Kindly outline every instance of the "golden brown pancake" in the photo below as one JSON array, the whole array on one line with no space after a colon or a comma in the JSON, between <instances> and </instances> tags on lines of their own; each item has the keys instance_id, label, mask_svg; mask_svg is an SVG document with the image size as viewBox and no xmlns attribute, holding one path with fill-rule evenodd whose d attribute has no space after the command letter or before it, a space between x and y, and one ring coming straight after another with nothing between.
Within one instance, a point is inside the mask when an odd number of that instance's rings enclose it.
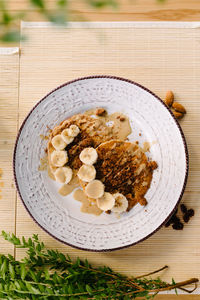
<instances>
[{"instance_id":1,"label":"golden brown pancake","mask_svg":"<svg viewBox=\"0 0 200 300\"><path fill-rule=\"evenodd\" d=\"M62 122L57 126L53 129L50 135L47 149L48 153L48 160L49 164L52 169L54 168L51 163L50 154L55 150L51 142L52 138L57 135L61 133L64 129L68 128L73 124L78 126L81 132L74 138L73 142L66 146L67 151L69 160L67 164L70 167L75 171L79 169L82 164L79 158L79 155L82 150L87 147L92 147L96 148L99 144L112 138L112 133L111 128L105 125L103 121L91 117L84 114L77 114Z\"/></svg>"},{"instance_id":2,"label":"golden brown pancake","mask_svg":"<svg viewBox=\"0 0 200 300\"><path fill-rule=\"evenodd\" d=\"M106 192L115 193L122 193L127 199L129 204L127 210L129 210L138 202L142 205L148 204L144 196L151 185L153 170L157 168L157 163L153 161L149 161L143 150L135 143L124 141L121 139L125 139L130 132L130 125L128 119L127 120L122 116L120 120L120 116L118 113L111 115L111 116L114 121L114 127L110 127L106 125L108 120L106 116L102 117L94 118L86 114L78 114L73 116L62 122L52 130L49 138L47 150L48 154L48 161L51 172L56 168L52 165L50 157L52 152L55 150L51 142L53 137L61 133L63 130L68 128L72 125L77 125L81 132L74 138L73 142L66 146L65 150L68 152L68 160L67 165L72 168L74 176L76 176L78 169L81 167L82 163L79 158L80 153L84 148L91 147L96 148L98 155L98 159L94 166L96 170L96 179L100 180L104 183ZM87 183L79 180L84 191ZM88 198L88 200L95 202L95 199ZM123 129L125 125L126 130Z\"/></svg>"},{"instance_id":3,"label":"golden brown pancake","mask_svg":"<svg viewBox=\"0 0 200 300\"><path fill-rule=\"evenodd\" d=\"M114 193L118 192L123 194L127 199L129 204L127 209L130 210L138 201L141 205L145 205L148 203L144 197L146 193L150 186L152 178L153 171L157 166L156 162L152 161L148 161L147 157L143 151L136 143L126 142L118 140L111 140L101 144L97 147L98 159L96 164L94 165L97 173L95 178L100 180L104 183L106 192ZM80 182L84 190L86 183Z\"/></svg>"}]
</instances>

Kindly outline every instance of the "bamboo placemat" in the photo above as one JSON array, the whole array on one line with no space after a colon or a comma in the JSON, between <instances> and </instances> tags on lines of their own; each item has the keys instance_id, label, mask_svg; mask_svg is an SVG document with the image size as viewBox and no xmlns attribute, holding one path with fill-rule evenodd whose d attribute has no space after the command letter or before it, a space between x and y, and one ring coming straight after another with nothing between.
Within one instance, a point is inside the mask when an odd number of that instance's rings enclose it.
<instances>
[{"instance_id":1,"label":"bamboo placemat","mask_svg":"<svg viewBox=\"0 0 200 300\"><path fill-rule=\"evenodd\" d=\"M19 112L19 122L21 123L25 116L37 101L53 88L69 80L83 76L103 74L120 76L131 79L149 88L162 98L169 89L174 91L176 100L181 102L187 109L187 115L181 123L188 143L190 158L190 172L187 187L182 201L188 206L195 208L195 216L185 227L183 231L175 231L170 228L163 228L146 241L126 249L108 253L94 253L77 250L56 241L39 228L33 221L25 210L20 200L17 201L17 213L16 230L17 234L26 236L36 232L51 247L56 248L72 255L87 258L95 264L108 264L116 270L128 274L140 274L148 272L166 264L170 266L169 270L164 273L162 278L170 280L172 276L177 280L183 280L190 277L200 277L200 261L199 257L200 241L200 220L198 216L200 212L200 188L199 184L200 172L200 156L199 152L200 138L200 109L199 105L200 93L199 85L200 81L200 31L198 23L163 24L159 23L110 23L79 24L81 23L71 24L70 28L56 29L45 23L22 23L22 33L28 37L28 41L21 44ZM22 255L21 251L17 250L18 257Z\"/></svg>"},{"instance_id":2,"label":"bamboo placemat","mask_svg":"<svg viewBox=\"0 0 200 300\"><path fill-rule=\"evenodd\" d=\"M0 232L3 230L13 232L15 232L15 218L16 196L16 191L14 185L12 167L12 155L17 131L18 115L18 81L19 59L19 48L0 48ZM5 243L4 239L0 239L0 253L9 253L14 254L14 248L11 244Z\"/></svg>"}]
</instances>

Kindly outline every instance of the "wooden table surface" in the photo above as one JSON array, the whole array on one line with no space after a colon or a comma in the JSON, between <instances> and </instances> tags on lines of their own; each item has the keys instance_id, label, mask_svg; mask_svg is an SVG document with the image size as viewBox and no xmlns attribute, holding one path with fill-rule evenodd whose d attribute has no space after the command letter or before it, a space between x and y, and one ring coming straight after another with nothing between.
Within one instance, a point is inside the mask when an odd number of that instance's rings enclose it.
<instances>
[{"instance_id":1,"label":"wooden table surface","mask_svg":"<svg viewBox=\"0 0 200 300\"><path fill-rule=\"evenodd\" d=\"M159 3L155 0L138 0L132 1L124 0L120 1L120 7L116 10L111 9L95 10L82 3L85 1L77 0L70 4L73 16L78 16L88 21L200 21L200 0L166 0L165 3ZM6 146L7 151L8 151L11 158L17 127L16 129L17 109L17 101L15 107L12 104L15 98L18 97L18 82L17 80L19 71L18 66L19 62L17 57L11 57L9 62L14 73L11 79L8 73L9 69L9 65L4 69L6 70L0 80L4 87L3 96L0 94L0 108L1 108L1 104L8 109L12 105L12 110L10 116L1 115L1 109L0 111L1 120L3 119L5 124L9 118L14 121L12 127L5 131L5 128L0 127L0 149L6 136L9 132L10 137ZM1 187L3 191L3 199L0 198L1 203L0 208L0 226L2 230L4 223L15 218L14 208L16 203L10 200L16 198L16 193L13 184L9 182L9 187L7 183L8 176L12 176L12 170L11 161L6 161L4 158L4 154L0 150L0 155L4 164L0 166L4 171L7 167L7 171L3 175L3 179L0 179L3 183ZM42 20L42 17L32 10L32 8L28 7L25 0L12 0L9 4L10 11L16 12L21 10L29 12L29 20L33 21ZM166 300L173 300L177 299L190 300L196 300L200 299L200 295L186 295L182 296L166 295L160 295L155 299ZM12 247L10 247L6 244L2 252L12 251ZM53 9L54 0L48 0L49 7ZM14 231L14 224L7 227L7 230ZM3 58L0 59L1 66L3 66ZM6 198L11 199L6 203ZM4 82L1 81L4 76ZM4 97L4 102L2 102L3 97Z\"/></svg>"},{"instance_id":2,"label":"wooden table surface","mask_svg":"<svg viewBox=\"0 0 200 300\"><path fill-rule=\"evenodd\" d=\"M80 0L70 0L70 8L74 15L78 15L87 19L91 21L196 21L200 20L200 0L166 0L162 3L157 0L118 0L119 4L120 4L118 9L114 10L112 8L99 10L98 11L92 8L85 4L88 1ZM27 5L28 0L11 0L9 6L10 10L15 11L23 10L24 11L29 11L30 15L29 18L31 21L41 19L41 17L32 10L32 8ZM47 0L48 4L51 9L56 1L54 0Z\"/></svg>"}]
</instances>

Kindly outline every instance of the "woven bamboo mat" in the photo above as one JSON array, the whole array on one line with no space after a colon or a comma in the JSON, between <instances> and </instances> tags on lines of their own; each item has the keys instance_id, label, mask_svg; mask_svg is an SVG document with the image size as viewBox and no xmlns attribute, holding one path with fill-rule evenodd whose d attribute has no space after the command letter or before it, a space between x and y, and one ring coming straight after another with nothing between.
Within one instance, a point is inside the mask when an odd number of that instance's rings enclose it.
<instances>
[{"instance_id":1,"label":"woven bamboo mat","mask_svg":"<svg viewBox=\"0 0 200 300\"><path fill-rule=\"evenodd\" d=\"M15 217L16 197L16 193L13 180L12 163L12 154L17 131L18 117L18 87L19 53L18 48L0 48L0 232L3 230L15 232ZM8 253L14 254L14 250L13 246L0 239L0 245L1 253Z\"/></svg>"},{"instance_id":2,"label":"woven bamboo mat","mask_svg":"<svg viewBox=\"0 0 200 300\"><path fill-rule=\"evenodd\" d=\"M195 216L185 227L183 231L175 231L170 228L163 228L150 238L140 244L121 250L109 253L92 253L74 249L56 241L39 228L33 221L25 210L20 200L17 200L16 225L16 234L28 236L32 233L38 233L48 246L59 249L73 257L77 256L87 258L95 264L108 264L116 270L128 274L140 274L148 272L166 264L170 266L169 270L164 273L162 278L169 279L173 276L177 280L182 280L192 277L200 277L200 258L199 254L200 244L200 188L199 184L200 172L200 156L199 152L200 140L200 108L199 104L200 94L200 30L197 24L166 24L162 27L159 23L152 25L131 23L119 24L99 23L91 25L85 24L84 28L79 24L73 25L69 28L57 29L43 23L22 23L22 31L28 38L27 42L21 44L19 104L19 124L35 103L49 91L59 85L69 80L83 76L103 74L120 76L131 79L147 87L163 98L168 89L174 90L176 99L187 108L187 114L181 124L187 139L190 156L190 172L188 184L182 201L188 206L195 208ZM21 251L17 250L17 257L23 255Z\"/></svg>"}]
</instances>

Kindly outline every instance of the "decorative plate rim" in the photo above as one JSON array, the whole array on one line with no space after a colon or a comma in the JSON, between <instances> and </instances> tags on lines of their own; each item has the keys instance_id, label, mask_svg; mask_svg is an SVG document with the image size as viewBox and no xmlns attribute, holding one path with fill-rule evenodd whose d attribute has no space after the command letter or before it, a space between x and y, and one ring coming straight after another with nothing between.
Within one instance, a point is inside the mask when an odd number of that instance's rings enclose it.
<instances>
[{"instance_id":1,"label":"decorative plate rim","mask_svg":"<svg viewBox=\"0 0 200 300\"><path fill-rule=\"evenodd\" d=\"M176 210L183 196L187 182L189 170L189 156L188 149L185 137L182 129L180 125L175 117L167 105L157 95L147 88L140 84L132 80L121 77L110 75L94 75L92 76L87 76L78 78L67 82L61 85L54 89L44 96L41 100L36 103L27 115L21 125L18 132L15 143L14 147L13 158L13 169L14 179L17 191L22 202L25 208L35 223L47 233L54 238L60 242L64 243L64 244L80 250L88 251L93 252L109 252L126 248L137 244L147 239L157 232L165 223L169 220ZM184 182L182 188L180 195L173 209L167 218L154 230L151 233L137 241L126 245L114 248L108 249L92 249L79 247L62 240L50 232L45 228L37 221L29 210L20 192L20 189L17 180L15 165L16 154L19 138L21 134L22 130L28 119L31 114L39 104L43 101L51 94L57 90L63 87L71 84L78 81L90 79L97 79L100 78L105 78L119 80L124 81L137 86L146 91L152 95L167 109L178 128L181 135L182 141L184 146L186 161L186 166Z\"/></svg>"}]
</instances>

